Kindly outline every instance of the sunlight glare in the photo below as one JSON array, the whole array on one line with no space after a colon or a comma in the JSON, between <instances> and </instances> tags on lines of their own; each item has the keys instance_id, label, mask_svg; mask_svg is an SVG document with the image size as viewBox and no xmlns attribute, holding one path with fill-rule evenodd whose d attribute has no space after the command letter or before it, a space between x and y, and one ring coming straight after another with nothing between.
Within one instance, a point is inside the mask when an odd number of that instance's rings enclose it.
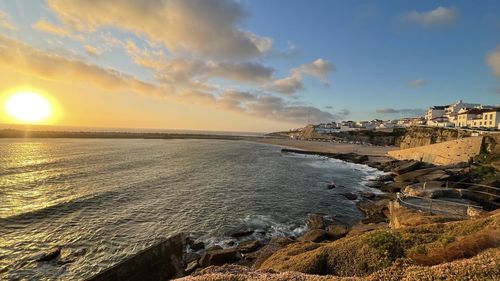
<instances>
[{"instance_id":1,"label":"sunlight glare","mask_svg":"<svg viewBox=\"0 0 500 281\"><path fill-rule=\"evenodd\" d=\"M14 118L20 121L27 122L39 122L43 121L47 119L51 116L52 112L52 107L48 100L36 93L32 92L18 92L9 98L6 104L6 109L8 114Z\"/></svg>"}]
</instances>

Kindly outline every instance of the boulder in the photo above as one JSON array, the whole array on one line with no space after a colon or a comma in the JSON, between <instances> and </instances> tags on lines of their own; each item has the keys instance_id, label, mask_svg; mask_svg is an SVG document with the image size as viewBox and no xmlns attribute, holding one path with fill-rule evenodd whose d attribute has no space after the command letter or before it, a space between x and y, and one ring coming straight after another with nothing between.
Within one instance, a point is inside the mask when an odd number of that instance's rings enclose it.
<instances>
[{"instance_id":1,"label":"boulder","mask_svg":"<svg viewBox=\"0 0 500 281\"><path fill-rule=\"evenodd\" d=\"M308 217L307 221L307 225L309 229L323 229L325 226L325 222L323 216L318 214L310 214Z\"/></svg>"},{"instance_id":2,"label":"boulder","mask_svg":"<svg viewBox=\"0 0 500 281\"><path fill-rule=\"evenodd\" d=\"M366 200L362 201L357 204L357 207L364 213L368 216L372 216L376 214L383 214L384 210L388 210L388 205L390 201L389 199L384 199L375 201Z\"/></svg>"},{"instance_id":3,"label":"boulder","mask_svg":"<svg viewBox=\"0 0 500 281\"><path fill-rule=\"evenodd\" d=\"M53 260L60 256L61 252L61 248L59 247L55 247L50 249L49 249L46 251L40 253L35 256L35 260L39 262L45 262Z\"/></svg>"},{"instance_id":4,"label":"boulder","mask_svg":"<svg viewBox=\"0 0 500 281\"><path fill-rule=\"evenodd\" d=\"M346 226L342 225L331 225L327 227L326 231L328 232L329 240L336 240L341 238L347 235L348 231L348 229Z\"/></svg>"},{"instance_id":5,"label":"boulder","mask_svg":"<svg viewBox=\"0 0 500 281\"><path fill-rule=\"evenodd\" d=\"M186 274L190 274L195 271L195 270L199 268L199 264L197 260L195 260L189 263L188 264L185 270L185 272Z\"/></svg>"},{"instance_id":6,"label":"boulder","mask_svg":"<svg viewBox=\"0 0 500 281\"><path fill-rule=\"evenodd\" d=\"M407 185L407 183L401 182L391 182L393 183L386 184L379 189L382 191L392 193L396 193L401 191L401 189Z\"/></svg>"},{"instance_id":7,"label":"boulder","mask_svg":"<svg viewBox=\"0 0 500 281\"><path fill-rule=\"evenodd\" d=\"M380 222L382 223L375 223L367 224L359 223L353 226L347 235L347 237L350 237L359 235L367 232L372 231L377 229L386 228L388 227L388 224L384 222Z\"/></svg>"},{"instance_id":8,"label":"boulder","mask_svg":"<svg viewBox=\"0 0 500 281\"><path fill-rule=\"evenodd\" d=\"M292 239L287 237L276 237L271 239L269 243L257 251L250 254L248 254L248 256L253 258L254 262L253 263L252 268L257 269L261 266L263 262L276 252L290 244L295 242L296 241Z\"/></svg>"},{"instance_id":9,"label":"boulder","mask_svg":"<svg viewBox=\"0 0 500 281\"><path fill-rule=\"evenodd\" d=\"M380 188L384 186L385 185L384 182L380 181L369 181L365 184L367 187L376 188Z\"/></svg>"},{"instance_id":10,"label":"boulder","mask_svg":"<svg viewBox=\"0 0 500 281\"><path fill-rule=\"evenodd\" d=\"M199 262L201 267L207 267L213 265L221 265L235 262L241 259L241 255L237 248L232 248L230 249L226 249L210 251L205 252Z\"/></svg>"},{"instance_id":11,"label":"boulder","mask_svg":"<svg viewBox=\"0 0 500 281\"><path fill-rule=\"evenodd\" d=\"M382 182L393 181L394 177L394 175L392 174L385 174L383 175L382 175L376 178L376 181Z\"/></svg>"},{"instance_id":12,"label":"boulder","mask_svg":"<svg viewBox=\"0 0 500 281\"><path fill-rule=\"evenodd\" d=\"M218 245L215 245L206 249L207 252L212 251L220 250L224 249L222 247Z\"/></svg>"},{"instance_id":13,"label":"boulder","mask_svg":"<svg viewBox=\"0 0 500 281\"><path fill-rule=\"evenodd\" d=\"M248 236L254 233L254 230L248 229L243 229L245 230L240 230L230 234L230 236L234 238L238 238Z\"/></svg>"},{"instance_id":14,"label":"boulder","mask_svg":"<svg viewBox=\"0 0 500 281\"><path fill-rule=\"evenodd\" d=\"M396 175L399 175L413 171L418 169L420 165L420 162L416 161L410 161L408 162L404 162L394 167L392 170Z\"/></svg>"},{"instance_id":15,"label":"boulder","mask_svg":"<svg viewBox=\"0 0 500 281\"><path fill-rule=\"evenodd\" d=\"M312 230L311 230L306 233L298 238L297 240L301 241L320 242L321 242L328 239L329 237L329 233L326 231L322 229L314 229Z\"/></svg>"},{"instance_id":16,"label":"boulder","mask_svg":"<svg viewBox=\"0 0 500 281\"><path fill-rule=\"evenodd\" d=\"M335 183L332 183L328 184L327 188L329 189L333 189L337 187L336 186Z\"/></svg>"},{"instance_id":17,"label":"boulder","mask_svg":"<svg viewBox=\"0 0 500 281\"><path fill-rule=\"evenodd\" d=\"M261 245L259 241L257 240L249 240L251 241L247 241L241 242L238 246L238 250L242 253L248 253L256 251Z\"/></svg>"},{"instance_id":18,"label":"boulder","mask_svg":"<svg viewBox=\"0 0 500 281\"><path fill-rule=\"evenodd\" d=\"M185 254L185 258L184 258L186 263L188 264L193 261L197 260L201 258L201 255L195 252L190 252Z\"/></svg>"},{"instance_id":19,"label":"boulder","mask_svg":"<svg viewBox=\"0 0 500 281\"><path fill-rule=\"evenodd\" d=\"M349 200L355 200L357 199L357 195L353 193L349 192L344 193L340 194L342 195Z\"/></svg>"},{"instance_id":20,"label":"boulder","mask_svg":"<svg viewBox=\"0 0 500 281\"><path fill-rule=\"evenodd\" d=\"M374 193L370 192L362 192L361 195L361 197L368 199L372 199L376 197L376 195Z\"/></svg>"},{"instance_id":21,"label":"boulder","mask_svg":"<svg viewBox=\"0 0 500 281\"><path fill-rule=\"evenodd\" d=\"M197 251L201 250L205 248L205 244L203 242L199 241L200 242L194 242L190 244L190 248L195 251Z\"/></svg>"},{"instance_id":22,"label":"boulder","mask_svg":"<svg viewBox=\"0 0 500 281\"><path fill-rule=\"evenodd\" d=\"M417 170L399 175L394 178L395 182L408 182L413 183L418 182L441 181L446 180L450 177L445 170L437 168L429 168Z\"/></svg>"}]
</instances>

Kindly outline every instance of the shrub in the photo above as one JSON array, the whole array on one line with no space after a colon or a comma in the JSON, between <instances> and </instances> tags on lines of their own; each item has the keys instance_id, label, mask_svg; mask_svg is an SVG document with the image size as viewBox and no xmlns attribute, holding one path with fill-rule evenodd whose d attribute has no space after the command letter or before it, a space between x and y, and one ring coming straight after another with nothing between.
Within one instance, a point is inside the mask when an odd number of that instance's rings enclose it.
<instances>
[{"instance_id":1,"label":"shrub","mask_svg":"<svg viewBox=\"0 0 500 281\"><path fill-rule=\"evenodd\" d=\"M368 244L377 251L378 254L386 258L390 262L394 261L398 258L404 256L404 250L401 239L398 235L393 233L389 231L376 231L371 234L368 238Z\"/></svg>"},{"instance_id":2,"label":"shrub","mask_svg":"<svg viewBox=\"0 0 500 281\"><path fill-rule=\"evenodd\" d=\"M468 258L472 257L481 252L489 248L492 248L500 246L500 237L498 231L484 231L461 237L455 241L451 242L445 246L432 249L426 254L415 253L410 256L417 264L430 266L452 261L457 259Z\"/></svg>"}]
</instances>

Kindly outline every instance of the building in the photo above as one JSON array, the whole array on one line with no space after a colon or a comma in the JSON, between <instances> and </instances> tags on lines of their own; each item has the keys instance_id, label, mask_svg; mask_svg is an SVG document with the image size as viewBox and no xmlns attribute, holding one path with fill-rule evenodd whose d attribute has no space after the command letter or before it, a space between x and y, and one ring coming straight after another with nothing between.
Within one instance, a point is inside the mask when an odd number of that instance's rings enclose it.
<instances>
[{"instance_id":1,"label":"building","mask_svg":"<svg viewBox=\"0 0 500 281\"><path fill-rule=\"evenodd\" d=\"M456 123L457 127L468 128L493 128L500 129L500 108L490 108L473 108L468 110L464 109L460 110L457 115L457 119Z\"/></svg>"},{"instance_id":2,"label":"building","mask_svg":"<svg viewBox=\"0 0 500 281\"><path fill-rule=\"evenodd\" d=\"M456 125L450 121L448 117L440 116L442 117L436 117L432 119L427 121L427 125L431 126L440 127L453 127Z\"/></svg>"},{"instance_id":3,"label":"building","mask_svg":"<svg viewBox=\"0 0 500 281\"><path fill-rule=\"evenodd\" d=\"M458 122L458 112L465 109L466 110L474 108L481 108L481 104L465 103L461 100L456 101L458 102L443 106L433 106L428 109L426 113L425 119L427 120L427 124L433 126L433 124L441 123L442 122L436 122L431 121L438 117L444 117L448 118L447 122L452 122L455 126ZM442 119L437 119L440 120Z\"/></svg>"},{"instance_id":4,"label":"building","mask_svg":"<svg viewBox=\"0 0 500 281\"><path fill-rule=\"evenodd\" d=\"M425 119L428 121L429 121L437 117L442 117L445 113L445 108L448 106L431 106L427 111L425 115Z\"/></svg>"}]
</instances>

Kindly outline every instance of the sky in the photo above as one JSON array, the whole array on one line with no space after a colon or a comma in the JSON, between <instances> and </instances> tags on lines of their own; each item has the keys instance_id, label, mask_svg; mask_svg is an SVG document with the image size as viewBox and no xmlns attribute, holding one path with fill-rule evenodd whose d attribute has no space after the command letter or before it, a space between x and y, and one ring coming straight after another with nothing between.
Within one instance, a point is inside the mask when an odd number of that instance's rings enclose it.
<instances>
[{"instance_id":1,"label":"sky","mask_svg":"<svg viewBox=\"0 0 500 281\"><path fill-rule=\"evenodd\" d=\"M457 100L492 105L500 105L500 1L388 1L208 0L152 0L146 1L124 0L50 0L44 1L0 0L0 103L5 103L9 96L19 91L28 90L47 97L55 109L53 118L43 121L48 124L71 126L267 132L299 127L305 124L344 120L390 119L421 115L428 106L449 104ZM0 114L0 123L18 123L3 110Z\"/></svg>"}]
</instances>

